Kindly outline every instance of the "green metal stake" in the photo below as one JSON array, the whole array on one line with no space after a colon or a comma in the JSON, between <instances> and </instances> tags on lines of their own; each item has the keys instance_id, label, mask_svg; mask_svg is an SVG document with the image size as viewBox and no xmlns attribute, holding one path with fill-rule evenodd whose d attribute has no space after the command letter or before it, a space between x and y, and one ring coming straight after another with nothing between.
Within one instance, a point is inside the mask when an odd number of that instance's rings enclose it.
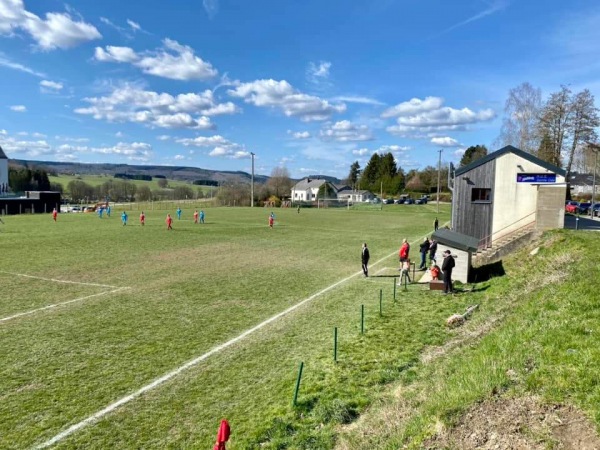
<instances>
[{"instance_id":1,"label":"green metal stake","mask_svg":"<svg viewBox=\"0 0 600 450\"><path fill-rule=\"evenodd\" d=\"M361 334L364 334L364 305L361 305Z\"/></svg>"},{"instance_id":2,"label":"green metal stake","mask_svg":"<svg viewBox=\"0 0 600 450\"><path fill-rule=\"evenodd\" d=\"M337 362L337 357L338 339L338 329L336 326L334 329L334 362Z\"/></svg>"},{"instance_id":3,"label":"green metal stake","mask_svg":"<svg viewBox=\"0 0 600 450\"><path fill-rule=\"evenodd\" d=\"M382 315L382 289L380 289L379 302L380 309L379 313L381 317Z\"/></svg>"},{"instance_id":4,"label":"green metal stake","mask_svg":"<svg viewBox=\"0 0 600 450\"><path fill-rule=\"evenodd\" d=\"M303 370L303 362L301 362L299 368L299 370L296 384L294 396L293 401L293 406L297 406L297 400L301 379L301 378Z\"/></svg>"},{"instance_id":5,"label":"green metal stake","mask_svg":"<svg viewBox=\"0 0 600 450\"><path fill-rule=\"evenodd\" d=\"M393 298L395 302L396 300L396 290L397 278L395 277L393 277Z\"/></svg>"}]
</instances>

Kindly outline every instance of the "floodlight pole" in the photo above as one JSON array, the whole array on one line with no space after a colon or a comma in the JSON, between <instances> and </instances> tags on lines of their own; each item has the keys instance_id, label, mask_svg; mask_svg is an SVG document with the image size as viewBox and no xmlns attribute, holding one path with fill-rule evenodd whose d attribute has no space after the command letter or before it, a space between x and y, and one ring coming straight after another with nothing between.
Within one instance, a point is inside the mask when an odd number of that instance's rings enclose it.
<instances>
[{"instance_id":1,"label":"floodlight pole","mask_svg":"<svg viewBox=\"0 0 600 450\"><path fill-rule=\"evenodd\" d=\"M439 155L438 164L438 170L437 189L437 212L439 215L439 206L440 186L441 166L441 157L443 150L444 149L439 149L441 150L438 150Z\"/></svg>"},{"instance_id":2,"label":"floodlight pole","mask_svg":"<svg viewBox=\"0 0 600 450\"><path fill-rule=\"evenodd\" d=\"M254 207L254 159L255 153L251 152L252 167L251 174L251 207Z\"/></svg>"}]
</instances>

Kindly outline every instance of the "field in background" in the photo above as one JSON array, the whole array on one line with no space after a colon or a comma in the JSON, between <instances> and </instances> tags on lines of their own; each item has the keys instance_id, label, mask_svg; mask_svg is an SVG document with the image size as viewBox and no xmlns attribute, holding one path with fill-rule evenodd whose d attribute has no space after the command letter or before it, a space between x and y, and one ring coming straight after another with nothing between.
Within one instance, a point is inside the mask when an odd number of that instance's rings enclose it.
<instances>
[{"instance_id":1,"label":"field in background","mask_svg":"<svg viewBox=\"0 0 600 450\"><path fill-rule=\"evenodd\" d=\"M123 179L100 175L66 175L62 174L58 176L49 176L50 183L61 183L65 191L67 191L69 182L76 180L84 182L94 187L99 186L106 182L111 180L116 181L123 181ZM205 194L217 188L206 186L196 186L189 182L173 180L168 180L168 188L174 188L180 186L188 186L195 190L200 188ZM147 186L152 190L161 189L158 185L158 178L153 178L152 181L136 180L124 180L133 183L138 187Z\"/></svg>"},{"instance_id":2,"label":"field in background","mask_svg":"<svg viewBox=\"0 0 600 450\"><path fill-rule=\"evenodd\" d=\"M332 401L330 387L342 386L355 414L369 403L381 383L394 379L426 344L444 341L445 330L426 326L462 303L460 298L439 306L437 299L423 297L429 318L410 325L405 334L388 338L406 344L392 352L375 347L355 350L354 362L341 362L337 373L331 374L331 334L334 326L340 326L341 352L360 344L357 315L360 303L367 303L368 328L377 317L379 289L384 289L389 308L393 279L352 277L360 270L360 243L368 241L374 265L371 270L394 274L397 262L395 254L403 237L415 242L431 229L436 206L395 206L379 211L357 211L342 209L276 209L275 229L267 228L267 208L208 208L205 225L192 224L192 209L185 209L182 221L175 219L173 232L165 231L165 211L146 211L147 225L142 228L133 212L127 227L120 226L118 207L110 219L88 214L61 214L54 224L49 215L7 216L0 235L0 280L12 293L0 301L3 319L24 311L33 313L0 322L1 356L0 448L23 448L41 444L107 406L282 311L350 276L351 278L234 345L214 355L59 442L57 447L118 448L210 447L221 417L230 419L234 431L231 448L241 449L276 439L278 419L293 412L290 403L298 361L307 363L301 407L312 411L318 402L324 409ZM397 319L417 313L416 304L395 309ZM448 217L448 206L442 206L441 222ZM342 384L329 376L346 378ZM67 303L35 312L38 308Z\"/></svg>"}]
</instances>

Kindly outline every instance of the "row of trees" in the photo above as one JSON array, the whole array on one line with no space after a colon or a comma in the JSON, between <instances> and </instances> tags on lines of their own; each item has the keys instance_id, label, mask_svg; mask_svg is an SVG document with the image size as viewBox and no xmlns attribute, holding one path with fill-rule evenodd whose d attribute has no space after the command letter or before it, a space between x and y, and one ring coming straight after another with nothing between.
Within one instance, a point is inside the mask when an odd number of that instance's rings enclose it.
<instances>
[{"instance_id":1,"label":"row of trees","mask_svg":"<svg viewBox=\"0 0 600 450\"><path fill-rule=\"evenodd\" d=\"M114 202L148 201L155 200L178 200L204 198L204 192L200 189L195 190L188 186L178 186L173 189L159 189L151 190L149 186L138 186L133 183L123 180L115 179L111 179L98 186L93 186L80 180L74 180L69 182L67 189L70 195L70 200L75 203L85 201L103 201L108 198Z\"/></svg>"},{"instance_id":2,"label":"row of trees","mask_svg":"<svg viewBox=\"0 0 600 450\"><path fill-rule=\"evenodd\" d=\"M505 114L500 135L497 142L500 146L512 145L555 165L565 168L568 181L571 170L592 171L594 161L589 144L597 139L595 128L600 127L600 120L593 96L587 88L579 92L574 92L565 85L557 92L551 93L545 102L542 101L541 89L533 87L530 83L525 82L509 91L504 110Z\"/></svg>"}]
</instances>

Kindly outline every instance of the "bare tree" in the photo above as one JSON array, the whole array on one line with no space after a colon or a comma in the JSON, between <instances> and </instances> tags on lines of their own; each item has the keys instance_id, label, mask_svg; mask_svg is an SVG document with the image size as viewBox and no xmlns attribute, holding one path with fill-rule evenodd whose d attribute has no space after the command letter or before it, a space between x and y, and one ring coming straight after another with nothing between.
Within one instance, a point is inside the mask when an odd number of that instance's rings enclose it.
<instances>
[{"instance_id":1,"label":"bare tree","mask_svg":"<svg viewBox=\"0 0 600 450\"><path fill-rule=\"evenodd\" d=\"M594 141L597 136L595 130L596 127L600 126L600 120L598 116L598 110L595 106L594 101L594 97L587 88L572 97L570 103L570 121L569 128L571 140L571 147L568 153L566 168L566 179L569 180L569 176L571 171L574 158L577 150L588 149L586 143Z\"/></svg>"},{"instance_id":2,"label":"bare tree","mask_svg":"<svg viewBox=\"0 0 600 450\"><path fill-rule=\"evenodd\" d=\"M267 182L267 187L270 194L274 195L280 199L284 196L289 196L291 193L291 189L293 184L290 178L289 171L284 167L276 167L272 170L270 178Z\"/></svg>"},{"instance_id":3,"label":"bare tree","mask_svg":"<svg viewBox=\"0 0 600 450\"><path fill-rule=\"evenodd\" d=\"M546 153L552 155L552 161L562 161L562 156L564 144L568 137L571 126L572 117L571 98L571 91L565 86L561 86L561 91L552 93L542 109L538 126L538 130L541 136L547 136L549 148L546 149Z\"/></svg>"},{"instance_id":4,"label":"bare tree","mask_svg":"<svg viewBox=\"0 0 600 450\"><path fill-rule=\"evenodd\" d=\"M500 146L511 145L529 153L535 154L539 145L540 139L537 129L538 118L542 107L541 94L541 88L534 88L529 82L525 82L514 88L510 89L504 108L504 117L500 135L496 141Z\"/></svg>"}]
</instances>

